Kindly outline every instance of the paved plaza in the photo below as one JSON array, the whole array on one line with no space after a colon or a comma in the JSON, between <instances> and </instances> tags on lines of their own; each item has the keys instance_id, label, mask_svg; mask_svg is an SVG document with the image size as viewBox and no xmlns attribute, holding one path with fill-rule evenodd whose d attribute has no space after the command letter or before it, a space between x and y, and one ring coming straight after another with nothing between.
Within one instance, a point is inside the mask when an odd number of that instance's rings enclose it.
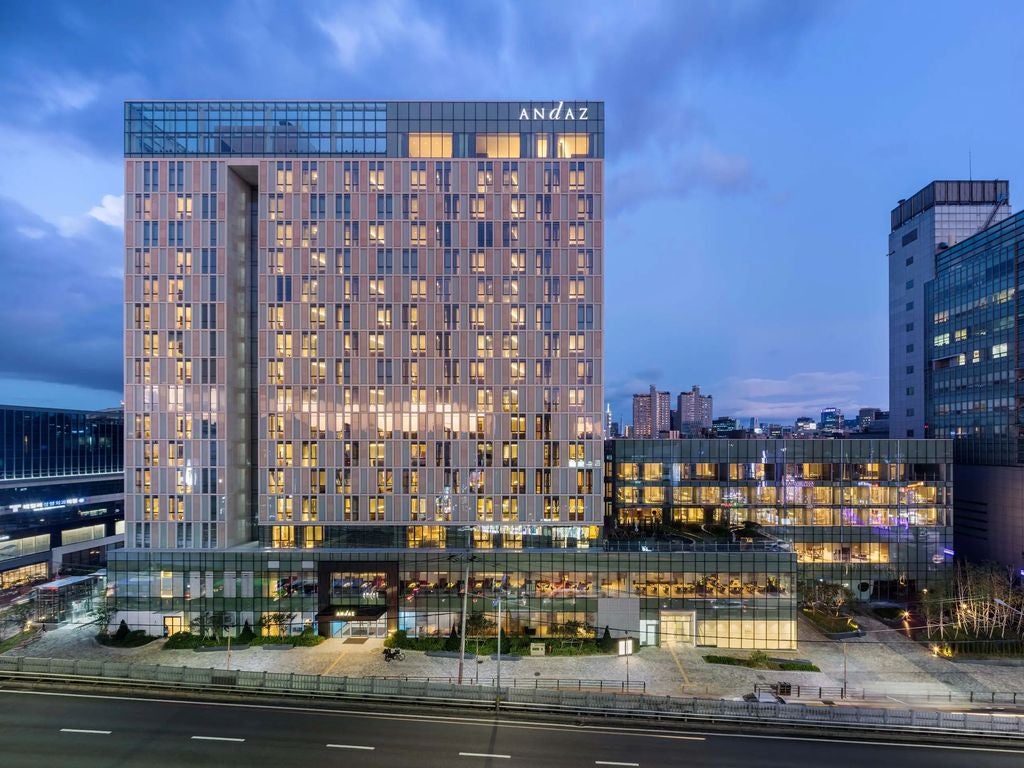
<instances>
[{"instance_id":1,"label":"paved plaza","mask_svg":"<svg viewBox=\"0 0 1024 768\"><path fill-rule=\"evenodd\" d=\"M145 664L232 668L251 671L268 671L339 676L396 676L448 678L457 675L458 659L427 656L421 652L405 651L406 660L387 664L381 655L382 641L371 639L359 644L332 638L315 647L273 651L258 647L232 651L229 663L226 651L163 650L162 639L135 649L107 648L94 641L95 626L68 626L42 633L30 644L7 653L39 657L128 660ZM862 617L858 619L867 634L846 644L847 688L889 695L894 704L920 696L972 691L979 693L1024 691L1024 660L976 661L952 661L934 657L923 647L874 619ZM710 653L746 656L746 652L687 647L667 648L645 647L629 660L629 680L646 682L646 691L654 695L736 697L750 692L754 685L786 681L798 686L842 686L844 665L843 644L826 638L801 618L799 651L771 653L772 657L806 659L817 665L822 672L781 672L708 664L702 658ZM526 685L538 677L547 678L621 681L626 678L625 658L612 656L533 657L502 661L502 679ZM488 684L497 672L495 660L486 657L479 662L467 660L465 676Z\"/></svg>"}]
</instances>

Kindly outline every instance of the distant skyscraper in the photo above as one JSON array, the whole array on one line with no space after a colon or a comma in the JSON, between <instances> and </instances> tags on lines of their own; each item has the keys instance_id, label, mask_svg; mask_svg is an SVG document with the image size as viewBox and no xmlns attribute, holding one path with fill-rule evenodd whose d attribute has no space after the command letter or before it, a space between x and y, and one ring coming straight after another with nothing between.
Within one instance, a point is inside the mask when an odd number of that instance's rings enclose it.
<instances>
[{"instance_id":1,"label":"distant skyscraper","mask_svg":"<svg viewBox=\"0 0 1024 768\"><path fill-rule=\"evenodd\" d=\"M812 418L806 417L798 417L795 422L795 428L797 432L812 432L818 427Z\"/></svg>"},{"instance_id":2,"label":"distant skyscraper","mask_svg":"<svg viewBox=\"0 0 1024 768\"><path fill-rule=\"evenodd\" d=\"M702 429L711 429L713 417L713 398L709 395L702 395L698 385L693 385L691 391L679 393L677 401L679 430L682 435L699 435Z\"/></svg>"},{"instance_id":3,"label":"distant skyscraper","mask_svg":"<svg viewBox=\"0 0 1024 768\"><path fill-rule=\"evenodd\" d=\"M657 438L662 431L668 431L670 427L670 392L660 392L652 385L648 394L634 394L633 399L633 438Z\"/></svg>"},{"instance_id":4,"label":"distant skyscraper","mask_svg":"<svg viewBox=\"0 0 1024 768\"><path fill-rule=\"evenodd\" d=\"M877 408L861 408L858 413L857 422L857 427L862 431L866 430L869 424L882 418L882 411Z\"/></svg>"},{"instance_id":5,"label":"distant skyscraper","mask_svg":"<svg viewBox=\"0 0 1024 768\"><path fill-rule=\"evenodd\" d=\"M819 429L831 431L838 431L843 429L844 423L844 417L841 410L834 407L822 409L820 416Z\"/></svg>"},{"instance_id":6,"label":"distant skyscraper","mask_svg":"<svg viewBox=\"0 0 1024 768\"><path fill-rule=\"evenodd\" d=\"M901 199L891 215L891 231L889 236L890 392L890 436L895 437L923 437L925 422L924 382L927 347L924 284L936 276L936 255L945 247L952 246L1010 215L1007 181L933 181L906 201Z\"/></svg>"},{"instance_id":7,"label":"distant skyscraper","mask_svg":"<svg viewBox=\"0 0 1024 768\"><path fill-rule=\"evenodd\" d=\"M606 404L605 420L604 429L606 438L612 436L613 421L613 417L610 404Z\"/></svg>"}]
</instances>

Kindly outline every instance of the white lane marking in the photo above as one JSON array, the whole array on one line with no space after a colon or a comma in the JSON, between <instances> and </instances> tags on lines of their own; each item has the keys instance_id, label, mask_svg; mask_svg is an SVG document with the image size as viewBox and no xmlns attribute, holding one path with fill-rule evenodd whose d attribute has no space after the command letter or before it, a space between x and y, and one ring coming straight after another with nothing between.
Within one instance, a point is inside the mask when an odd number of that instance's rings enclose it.
<instances>
[{"instance_id":1,"label":"white lane marking","mask_svg":"<svg viewBox=\"0 0 1024 768\"><path fill-rule=\"evenodd\" d=\"M326 747L331 748L345 749L364 750L375 750L375 747L371 746L350 745L340 744L326 744Z\"/></svg>"},{"instance_id":2,"label":"white lane marking","mask_svg":"<svg viewBox=\"0 0 1024 768\"><path fill-rule=\"evenodd\" d=\"M105 735L109 735L113 732L109 730L78 729L70 728L62 728L59 732L70 733L90 734Z\"/></svg>"},{"instance_id":3,"label":"white lane marking","mask_svg":"<svg viewBox=\"0 0 1024 768\"><path fill-rule=\"evenodd\" d=\"M627 766L631 767L638 768L640 764L636 762L622 762L606 761L596 760L595 763L596 765L619 766Z\"/></svg>"},{"instance_id":4,"label":"white lane marking","mask_svg":"<svg viewBox=\"0 0 1024 768\"><path fill-rule=\"evenodd\" d=\"M216 741L225 742L233 742L237 743L244 742L245 738L228 737L206 736L197 736L195 735L190 738L193 740Z\"/></svg>"},{"instance_id":5,"label":"white lane marking","mask_svg":"<svg viewBox=\"0 0 1024 768\"><path fill-rule=\"evenodd\" d=\"M731 738L815 742L961 751L1024 754L1024 749L1001 748L861 740L830 737L809 737L689 731L705 735L696 736L639 728L604 726L559 726L537 722L490 722L452 716L422 715L395 715L352 710L327 710L304 707L261 704L243 704L224 702L207 702L170 699L40 691L31 691L0 689L0 694L45 696L73 698L130 701L142 703L259 709L275 711L291 711L314 715L427 723L443 723L467 725L478 727L554 731L569 731L608 735L626 735L667 740L685 740L704 741L708 738ZM957 731L951 731L949 735L956 735Z\"/></svg>"},{"instance_id":6,"label":"white lane marking","mask_svg":"<svg viewBox=\"0 0 1024 768\"><path fill-rule=\"evenodd\" d=\"M511 759L511 755L501 754L480 753L460 752L459 755L466 757L492 758L505 759Z\"/></svg>"}]
</instances>

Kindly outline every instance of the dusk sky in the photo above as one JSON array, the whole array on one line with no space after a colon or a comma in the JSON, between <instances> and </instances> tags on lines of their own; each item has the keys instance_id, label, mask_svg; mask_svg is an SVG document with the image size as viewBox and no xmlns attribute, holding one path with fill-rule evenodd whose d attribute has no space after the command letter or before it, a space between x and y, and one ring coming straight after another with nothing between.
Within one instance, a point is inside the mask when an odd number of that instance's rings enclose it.
<instances>
[{"instance_id":1,"label":"dusk sky","mask_svg":"<svg viewBox=\"0 0 1024 768\"><path fill-rule=\"evenodd\" d=\"M935 178L1009 178L1015 211L1024 192L1024 97L1022 93L1024 4L1017 2L595 2L360 2L8 3L0 25L0 93L0 396L0 403L90 408L116 406L121 400L123 253L123 100L128 99L593 99L606 101L606 394L617 416L629 422L630 395L652 384L675 393L696 383L715 396L715 414L788 421L834 404L848 411L887 404L887 241L890 208Z\"/></svg>"}]
</instances>

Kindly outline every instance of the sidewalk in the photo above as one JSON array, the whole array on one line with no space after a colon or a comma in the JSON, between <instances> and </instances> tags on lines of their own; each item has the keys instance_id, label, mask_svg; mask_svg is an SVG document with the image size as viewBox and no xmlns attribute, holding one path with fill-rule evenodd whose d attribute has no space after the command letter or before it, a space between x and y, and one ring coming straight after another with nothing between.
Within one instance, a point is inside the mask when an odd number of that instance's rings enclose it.
<instances>
[{"instance_id":1,"label":"sidewalk","mask_svg":"<svg viewBox=\"0 0 1024 768\"><path fill-rule=\"evenodd\" d=\"M1024 665L989 660L984 662L955 662L932 656L926 648L872 618L859 619L868 635L847 642L847 688L890 695L896 704L901 696L963 692L1024 691ZM843 643L827 640L812 624L799 619L799 651L769 653L771 657L807 659L818 666L822 672L783 672L708 664L702 658L710 654L748 656L749 652L680 646L673 648L645 647L629 659L630 682L645 681L647 694L731 698L751 692L755 684L767 685L781 681L803 686L839 687L843 685ZM350 676L456 677L459 664L456 658L429 657L419 652L405 651L405 661L386 664L380 651L384 643L374 638L359 644L330 638L319 646L272 652L258 647L231 652L230 667L243 670ZM107 648L94 641L95 625L64 627L46 632L26 648L8 653L38 657L130 660L137 663L212 668L228 666L227 651L162 650L162 639L135 649ZM624 681L626 677L626 659L615 656L582 656L578 657L532 657L502 661L502 680L528 684L537 677L546 678ZM484 657L480 664L467 657L463 679L489 681L497 675L497 661Z\"/></svg>"}]
</instances>

